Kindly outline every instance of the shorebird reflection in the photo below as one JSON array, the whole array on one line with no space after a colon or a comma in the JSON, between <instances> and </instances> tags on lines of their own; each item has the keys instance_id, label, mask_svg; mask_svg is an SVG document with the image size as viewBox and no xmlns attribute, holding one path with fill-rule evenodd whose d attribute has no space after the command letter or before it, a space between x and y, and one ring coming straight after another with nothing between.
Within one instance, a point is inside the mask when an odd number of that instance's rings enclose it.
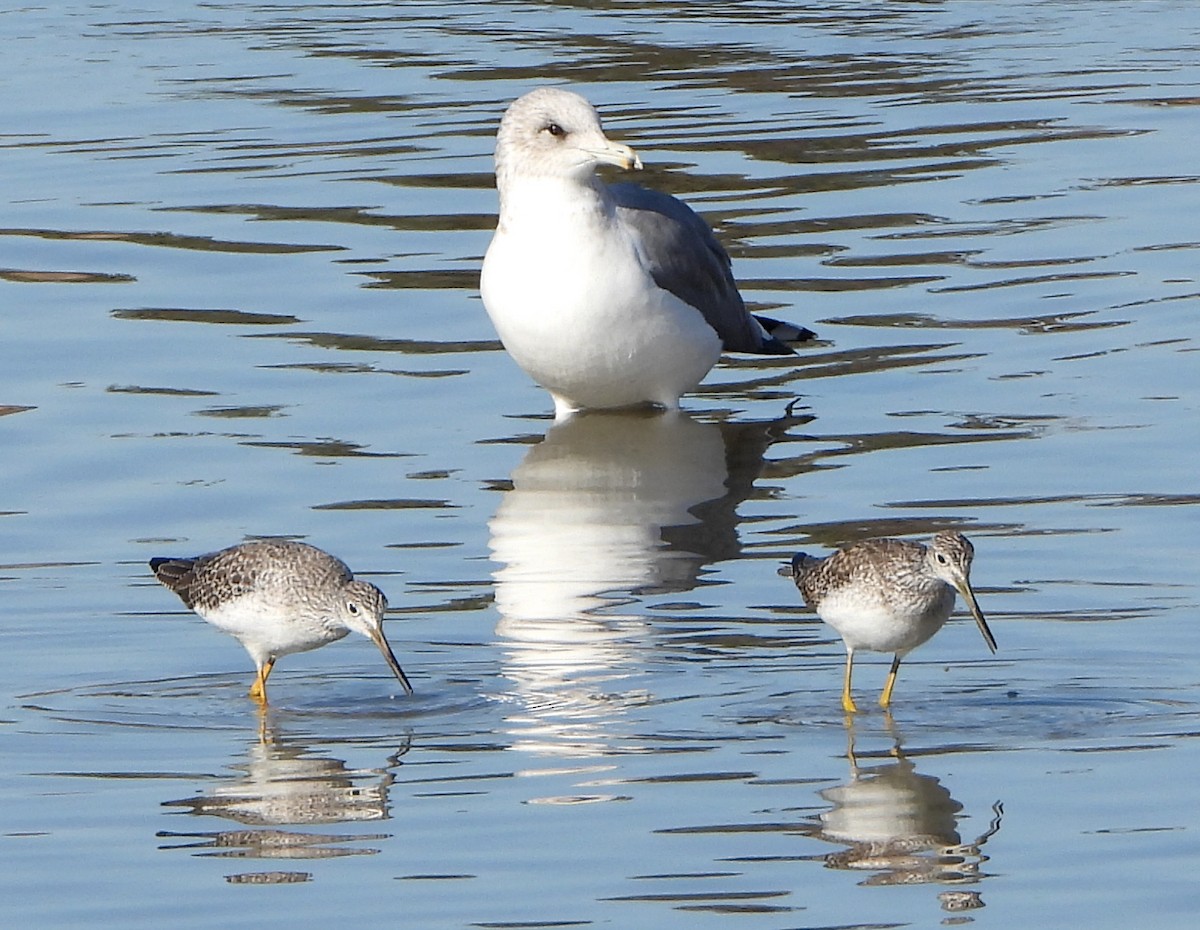
<instances>
[{"instance_id":1,"label":"shorebird reflection","mask_svg":"<svg viewBox=\"0 0 1200 930\"><path fill-rule=\"evenodd\" d=\"M989 827L975 839L964 843L958 830L962 806L936 777L920 774L903 753L899 737L894 735L894 746L886 763L861 766L855 751L854 729L850 726L848 754L852 776L847 783L818 792L832 806L820 815L809 836L846 847L824 857L828 868L872 872L862 885L888 885L930 883L959 885L974 884L986 875L979 869L987 859L981 848L999 830L1002 810L996 803ZM984 906L976 893L947 893L940 898L947 911Z\"/></svg>"},{"instance_id":2,"label":"shorebird reflection","mask_svg":"<svg viewBox=\"0 0 1200 930\"><path fill-rule=\"evenodd\" d=\"M264 738L248 745L246 759L232 767L242 774L222 781L195 797L164 802L164 807L179 808L188 814L218 817L242 825L242 829L219 831L161 831L158 837L180 841L160 848L191 848L205 855L245 859L309 859L371 854L379 851L345 844L384 840L389 834L340 835L324 833L308 833L279 829L284 826L373 822L389 819L388 794L395 777L393 770L407 746L388 757L387 765L378 769L350 770L342 759L314 753L306 743Z\"/></svg>"}]
</instances>

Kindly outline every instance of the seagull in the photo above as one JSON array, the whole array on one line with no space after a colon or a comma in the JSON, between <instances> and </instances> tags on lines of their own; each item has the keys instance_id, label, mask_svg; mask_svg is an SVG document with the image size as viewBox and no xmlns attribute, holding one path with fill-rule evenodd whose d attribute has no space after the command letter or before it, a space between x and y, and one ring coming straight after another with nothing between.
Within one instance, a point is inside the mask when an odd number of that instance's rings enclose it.
<instances>
[{"instance_id":1,"label":"seagull","mask_svg":"<svg viewBox=\"0 0 1200 930\"><path fill-rule=\"evenodd\" d=\"M509 106L500 123L495 154L500 207L498 225L483 262L480 295L503 344L520 367L552 395L557 418L585 408L614 408L650 404L677 410L681 394L696 388L724 351L771 355L793 354L786 342L813 338L810 330L749 314L733 280L730 259L706 223L681 200L634 184L604 184L596 175L597 165L611 165L628 170L643 167L634 149L606 138L595 108L581 95L556 87L542 87L520 97Z\"/></svg>"}]
</instances>

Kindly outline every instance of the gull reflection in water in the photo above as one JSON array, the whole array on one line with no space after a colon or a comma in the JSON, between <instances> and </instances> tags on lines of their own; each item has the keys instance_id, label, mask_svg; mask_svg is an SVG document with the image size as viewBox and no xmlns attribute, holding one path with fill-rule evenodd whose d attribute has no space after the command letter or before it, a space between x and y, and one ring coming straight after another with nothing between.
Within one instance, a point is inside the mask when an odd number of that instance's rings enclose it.
<instances>
[{"instance_id":1,"label":"gull reflection in water","mask_svg":"<svg viewBox=\"0 0 1200 930\"><path fill-rule=\"evenodd\" d=\"M178 841L161 845L163 849L181 848L195 850L197 855L240 859L305 860L374 854L380 850L346 845L388 839L389 833L349 834L312 833L279 829L283 826L383 821L389 818L388 793L394 779L394 770L407 745L389 756L385 767L359 770L349 769L343 760L315 753L307 744L296 740L265 737L250 743L245 760L231 767L242 774L224 780L196 797L164 802L164 807L179 808L191 815L217 817L243 825L243 829L212 831L160 831L158 837ZM304 880L303 873L275 872L228 876L229 882L266 881L279 882Z\"/></svg>"},{"instance_id":2,"label":"gull reflection in water","mask_svg":"<svg viewBox=\"0 0 1200 930\"><path fill-rule=\"evenodd\" d=\"M861 766L855 751L854 725L848 724L850 779L846 784L822 790L819 795L832 805L808 833L815 838L847 847L823 857L828 868L873 872L861 884L871 886L933 883L947 885L970 885L987 876L980 868L987 859L981 848L1000 828L1002 805L993 804L991 824L978 837L964 844L958 830L962 807L936 777L920 774L903 753L900 738L893 732L894 745L885 764ZM957 911L984 906L977 891L947 891L938 896L944 910Z\"/></svg>"},{"instance_id":3,"label":"gull reflection in water","mask_svg":"<svg viewBox=\"0 0 1200 930\"><path fill-rule=\"evenodd\" d=\"M702 423L679 411L585 412L555 423L518 466L490 525L492 557L501 566L494 574L499 635L506 641L505 673L514 683L526 715L509 718L521 727L523 747L552 754L588 754L602 748L607 736L595 727L599 720L646 697L634 690L611 694L612 683L633 676L636 650L644 645L647 622L629 607L645 594L691 590L705 565L738 554L736 507L751 491L768 447L786 425L799 419L737 424Z\"/></svg>"}]
</instances>

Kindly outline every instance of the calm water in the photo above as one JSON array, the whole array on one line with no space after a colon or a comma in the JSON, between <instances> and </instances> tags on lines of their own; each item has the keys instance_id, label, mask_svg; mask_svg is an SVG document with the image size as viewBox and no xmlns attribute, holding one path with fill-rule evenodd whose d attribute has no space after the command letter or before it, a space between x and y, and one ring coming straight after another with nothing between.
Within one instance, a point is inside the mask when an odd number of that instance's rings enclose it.
<instances>
[{"instance_id":1,"label":"calm water","mask_svg":"<svg viewBox=\"0 0 1200 930\"><path fill-rule=\"evenodd\" d=\"M4 659L0 695L0 923L7 927L305 926L739 928L978 926L1192 926L1200 905L1197 523L1200 8L1187 0L677 4L148 2L27 6L0 13L4 99L0 143L0 597ZM678 416L596 415L552 425L549 401L500 350L477 297L477 273L494 218L491 140L505 104L540 82L570 83L600 106L611 136L636 146L647 166L639 180L683 196L719 229L749 302L820 332L796 359L727 359ZM955 622L904 665L892 720L873 709L848 730L839 708L842 646L774 572L781 559L882 533L915 536L960 527L977 545L974 578L1001 649L990 657L970 622ZM361 637L281 661L262 720L247 697L250 659L151 580L148 557L208 551L255 534L297 536L336 552L390 595L389 636L418 693L405 700L372 645ZM855 682L867 708L887 664L862 661Z\"/></svg>"}]
</instances>

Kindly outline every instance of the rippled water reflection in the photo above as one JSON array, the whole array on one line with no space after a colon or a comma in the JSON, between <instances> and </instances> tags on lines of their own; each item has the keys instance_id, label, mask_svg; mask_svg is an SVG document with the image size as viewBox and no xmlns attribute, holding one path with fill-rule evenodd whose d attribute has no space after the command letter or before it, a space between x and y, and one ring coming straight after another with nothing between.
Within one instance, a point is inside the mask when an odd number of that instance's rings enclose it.
<instances>
[{"instance_id":1,"label":"rippled water reflection","mask_svg":"<svg viewBox=\"0 0 1200 930\"><path fill-rule=\"evenodd\" d=\"M1130 912L1171 927L1191 920L1196 712L1196 307L1196 10L1182 2L706 4L236 3L58 5L0 13L6 98L0 268L0 585L4 591L0 913L6 926L190 926L289 919L442 927L677 926L1124 925ZM611 136L636 146L647 167L638 180L682 196L716 226L750 305L814 327L821 339L794 359L727 358L677 415L598 414L553 424L550 401L503 354L477 298L477 271L494 222L491 140L505 104L542 82L568 82L598 103ZM219 548L251 534L295 534L335 552L390 595L389 636L418 693L406 700L361 639L300 656L272 678L274 706L261 718L247 698L244 651L168 598L144 566L151 554ZM893 719L869 711L848 728L838 707L842 646L774 572L787 556L881 534L920 536L950 526L971 535L978 553L972 577L1001 646L994 658L959 621L908 660ZM862 662L861 687L875 688L885 665Z\"/></svg>"}]
</instances>

